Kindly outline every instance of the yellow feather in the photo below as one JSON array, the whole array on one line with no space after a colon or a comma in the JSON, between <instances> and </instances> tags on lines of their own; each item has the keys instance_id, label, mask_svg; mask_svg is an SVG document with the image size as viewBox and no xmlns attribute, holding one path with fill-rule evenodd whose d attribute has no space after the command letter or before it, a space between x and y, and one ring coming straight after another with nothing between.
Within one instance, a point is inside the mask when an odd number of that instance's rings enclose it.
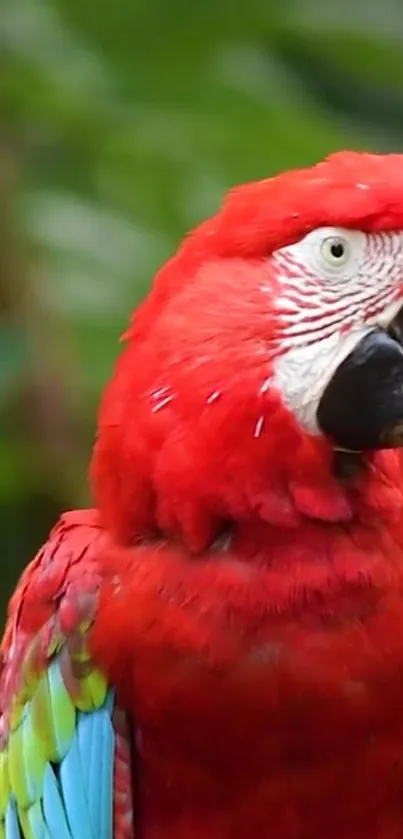
<instances>
[{"instance_id":1,"label":"yellow feather","mask_svg":"<svg viewBox=\"0 0 403 839\"><path fill-rule=\"evenodd\" d=\"M80 696L75 701L76 707L82 711L90 711L99 708L103 703L107 693L107 683L105 678L98 670L93 670L89 675L80 680Z\"/></svg>"},{"instance_id":2,"label":"yellow feather","mask_svg":"<svg viewBox=\"0 0 403 839\"><path fill-rule=\"evenodd\" d=\"M18 805L23 807L28 805L30 799L24 762L23 739L23 731L24 721L15 731L11 732L8 744L8 766L11 789L15 796Z\"/></svg>"},{"instance_id":3,"label":"yellow feather","mask_svg":"<svg viewBox=\"0 0 403 839\"><path fill-rule=\"evenodd\" d=\"M8 754L7 747L4 751L0 752L0 817L3 818L5 814L11 790L8 766Z\"/></svg>"}]
</instances>

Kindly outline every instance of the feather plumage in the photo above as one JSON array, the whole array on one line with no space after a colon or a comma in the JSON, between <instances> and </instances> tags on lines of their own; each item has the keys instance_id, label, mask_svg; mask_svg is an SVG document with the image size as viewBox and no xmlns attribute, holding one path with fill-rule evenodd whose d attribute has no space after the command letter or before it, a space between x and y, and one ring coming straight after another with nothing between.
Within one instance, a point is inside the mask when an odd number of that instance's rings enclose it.
<instances>
[{"instance_id":1,"label":"feather plumage","mask_svg":"<svg viewBox=\"0 0 403 839\"><path fill-rule=\"evenodd\" d=\"M403 824L403 470L399 450L371 452L348 475L336 470L332 440L302 422L297 405L324 389L315 364L319 355L328 374L321 338L329 333L336 361L344 338L375 323L403 301L403 158L344 153L315 166L235 189L217 215L196 230L158 275L151 294L132 319L125 348L103 399L91 476L99 510L66 515L23 576L12 602L2 647L0 777L0 839L134 839L134 812L142 839L267 839L399 839ZM319 259L308 260L324 235L321 229L307 243L305 234L322 225L343 225L360 233L348 239L355 257L346 276L346 307L339 307L340 289ZM140 778L133 802L134 769ZM309 371L310 388L300 370Z\"/></svg>"},{"instance_id":2,"label":"feather plumage","mask_svg":"<svg viewBox=\"0 0 403 839\"><path fill-rule=\"evenodd\" d=\"M94 664L89 647L89 634L96 610L100 577L97 567L97 553L105 539L93 511L84 511L78 514L66 515L53 532L48 542L25 573L10 606L8 628L2 648L4 666L1 687L0 816L0 835L6 839L118 839L126 833L120 833L115 817L115 799L116 751L121 749L121 724L115 732L116 701L104 675ZM130 805L130 789L126 789L125 805Z\"/></svg>"}]
</instances>

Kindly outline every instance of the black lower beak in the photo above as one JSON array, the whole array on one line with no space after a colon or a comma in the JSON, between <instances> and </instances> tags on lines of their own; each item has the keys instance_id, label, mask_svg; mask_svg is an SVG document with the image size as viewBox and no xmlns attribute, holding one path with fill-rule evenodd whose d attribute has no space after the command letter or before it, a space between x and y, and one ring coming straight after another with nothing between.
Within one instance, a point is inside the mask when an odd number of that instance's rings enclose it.
<instances>
[{"instance_id":1,"label":"black lower beak","mask_svg":"<svg viewBox=\"0 0 403 839\"><path fill-rule=\"evenodd\" d=\"M337 369L322 395L317 412L317 419L319 427L332 441L335 446L353 451L364 451L396 447L403 444L403 308L387 330L376 328L365 336Z\"/></svg>"}]
</instances>

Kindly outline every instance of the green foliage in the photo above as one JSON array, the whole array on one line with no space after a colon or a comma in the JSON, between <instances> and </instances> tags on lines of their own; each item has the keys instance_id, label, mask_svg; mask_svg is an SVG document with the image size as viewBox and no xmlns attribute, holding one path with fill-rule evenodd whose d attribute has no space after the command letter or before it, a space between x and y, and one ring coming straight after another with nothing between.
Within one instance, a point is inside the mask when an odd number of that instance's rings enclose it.
<instances>
[{"instance_id":1,"label":"green foliage","mask_svg":"<svg viewBox=\"0 0 403 839\"><path fill-rule=\"evenodd\" d=\"M0 166L0 526L9 550L7 564L3 564L4 596L61 507L86 502L85 475L100 390L111 369L130 310L141 299L158 265L172 252L183 233L217 207L225 190L239 181L267 176L283 168L307 164L337 148L400 149L403 126L403 65L401 59L403 20L398 0L340 0L336 5L317 0L287 0L281 4L264 0L207 0L192 4L184 0L140 0L136 2L96 0L4 0L0 6L0 105L1 109Z\"/></svg>"}]
</instances>

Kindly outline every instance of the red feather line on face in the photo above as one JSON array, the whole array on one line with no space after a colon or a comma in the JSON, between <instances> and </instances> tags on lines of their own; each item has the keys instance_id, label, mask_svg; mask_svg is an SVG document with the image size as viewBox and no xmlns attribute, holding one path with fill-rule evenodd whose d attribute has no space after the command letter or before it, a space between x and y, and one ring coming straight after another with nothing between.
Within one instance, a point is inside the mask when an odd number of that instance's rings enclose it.
<instances>
[{"instance_id":1,"label":"red feather line on face","mask_svg":"<svg viewBox=\"0 0 403 839\"><path fill-rule=\"evenodd\" d=\"M222 520L257 515L275 524L296 525L302 511L321 509L319 517L344 520L354 514L340 484L329 477L330 451L324 440L307 438L272 384L273 367L270 346L279 329L273 302L282 295L281 282L268 258L272 252L293 243L319 226L338 226L372 232L403 229L403 155L380 156L343 151L308 169L296 170L230 191L221 210L189 235L176 255L159 271L150 294L136 312L125 338L129 339L104 398L100 414L98 439L92 466L93 491L108 526L127 541L149 532L178 533L195 551L205 548L213 539ZM303 501L297 486L304 486Z\"/></svg>"},{"instance_id":2,"label":"red feather line on face","mask_svg":"<svg viewBox=\"0 0 403 839\"><path fill-rule=\"evenodd\" d=\"M274 303L281 316L279 331L279 349L282 354L291 347L299 345L307 346L331 336L336 332L345 333L356 324L371 322L385 311L388 305L402 297L403 249L401 233L390 232L386 233L365 234L361 266L348 283L337 277L333 283L323 281L318 273L308 269L303 255L298 262L289 247L275 252L272 258L277 274L281 278L282 298ZM272 289L268 287L268 293L272 295Z\"/></svg>"}]
</instances>

